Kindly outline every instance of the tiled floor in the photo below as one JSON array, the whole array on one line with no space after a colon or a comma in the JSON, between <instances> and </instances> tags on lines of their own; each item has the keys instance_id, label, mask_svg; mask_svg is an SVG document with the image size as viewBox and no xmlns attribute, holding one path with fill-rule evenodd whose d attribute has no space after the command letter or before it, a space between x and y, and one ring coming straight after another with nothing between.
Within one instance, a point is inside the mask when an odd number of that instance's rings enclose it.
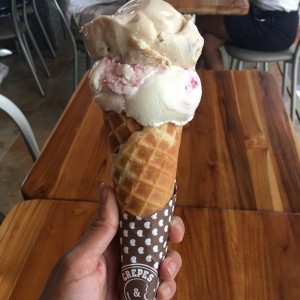
<instances>
[{"instance_id":1,"label":"tiled floor","mask_svg":"<svg viewBox=\"0 0 300 300\"><path fill-rule=\"evenodd\" d=\"M10 67L10 71L8 76L0 86L0 93L14 101L24 113L28 119L36 136L39 146L42 148L50 133L66 105L72 93L72 64L71 53L67 41L57 52L57 59L51 58L50 54L44 52L44 54L53 77L48 78L41 69L41 65L36 65L39 71L39 75L46 92L46 97L40 97L37 87L27 66L21 56L17 54L4 58L0 58L0 62L4 63ZM21 184L33 163L25 145L20 135L18 130L11 120L2 112L0 112L0 211L5 214L11 209L14 204L22 200L20 189ZM276 65L274 65L271 70L281 86L281 76ZM84 56L80 56L81 76L84 68ZM295 125L300 138L300 126L298 121ZM289 102L287 98L286 103L287 108Z\"/></svg>"}]
</instances>

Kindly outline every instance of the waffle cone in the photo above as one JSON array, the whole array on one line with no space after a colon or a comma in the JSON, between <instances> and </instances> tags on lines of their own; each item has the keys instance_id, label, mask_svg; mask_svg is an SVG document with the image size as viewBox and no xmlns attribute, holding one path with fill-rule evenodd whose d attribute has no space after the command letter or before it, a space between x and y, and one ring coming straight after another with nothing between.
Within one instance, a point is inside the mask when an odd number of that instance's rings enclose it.
<instances>
[{"instance_id":1,"label":"waffle cone","mask_svg":"<svg viewBox=\"0 0 300 300\"><path fill-rule=\"evenodd\" d=\"M173 195L176 175L178 155L181 138L182 127L169 123L156 127L144 127L131 118L127 117L122 113L117 113L113 111L104 112L104 121L112 153L112 179L116 190L117 200L122 211L137 216L149 216L165 206L169 202Z\"/></svg>"}]
</instances>

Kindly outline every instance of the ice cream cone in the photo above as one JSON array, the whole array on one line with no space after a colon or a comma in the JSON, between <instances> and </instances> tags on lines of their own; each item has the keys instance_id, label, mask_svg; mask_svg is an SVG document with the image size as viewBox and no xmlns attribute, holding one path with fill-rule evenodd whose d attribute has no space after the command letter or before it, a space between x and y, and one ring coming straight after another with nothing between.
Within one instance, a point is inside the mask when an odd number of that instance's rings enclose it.
<instances>
[{"instance_id":1,"label":"ice cream cone","mask_svg":"<svg viewBox=\"0 0 300 300\"><path fill-rule=\"evenodd\" d=\"M173 195L179 149L181 138L182 127L169 123L156 127L144 127L131 118L126 117L123 113L119 114L113 111L104 112L105 125L112 151L112 178L115 186L118 203L122 211L137 216L148 216L163 208L169 202Z\"/></svg>"},{"instance_id":2,"label":"ice cream cone","mask_svg":"<svg viewBox=\"0 0 300 300\"><path fill-rule=\"evenodd\" d=\"M158 127L143 126L123 113L112 111L104 112L104 123L112 153L112 179L116 190L116 194L120 209L120 238L122 279L121 283L122 291L122 300L137 299L154 299L160 282L158 274L158 269L168 250L168 229L171 221L176 199L176 192L174 195L174 188L179 148L181 139L182 126L176 126L170 122Z\"/></svg>"},{"instance_id":3,"label":"ice cream cone","mask_svg":"<svg viewBox=\"0 0 300 300\"><path fill-rule=\"evenodd\" d=\"M81 30L87 50L91 57L97 60L90 74L90 83L97 102L104 111L104 123L111 149L112 177L120 210L121 288L122 300L137 299L155 299L160 280L159 275L159 265L167 254L168 244L168 233L176 199L175 181L182 127L192 119L201 97L201 81L194 67L201 53L203 40L190 16L182 15L166 2L161 0L131 0L117 11L113 17L102 16L87 24Z\"/></svg>"},{"instance_id":4,"label":"ice cream cone","mask_svg":"<svg viewBox=\"0 0 300 300\"><path fill-rule=\"evenodd\" d=\"M143 130L143 126L141 125L132 118L126 117L125 113L118 113L112 110L108 111L103 111L104 121L105 126L108 139L112 153L118 153L120 145L126 143L131 134L135 132Z\"/></svg>"}]
</instances>

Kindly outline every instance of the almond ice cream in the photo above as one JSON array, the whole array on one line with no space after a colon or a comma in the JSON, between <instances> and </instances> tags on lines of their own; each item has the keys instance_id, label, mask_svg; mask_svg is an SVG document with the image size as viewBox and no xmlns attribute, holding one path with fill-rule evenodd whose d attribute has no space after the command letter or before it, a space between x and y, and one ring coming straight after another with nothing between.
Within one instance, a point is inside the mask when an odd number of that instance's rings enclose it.
<instances>
[{"instance_id":1,"label":"almond ice cream","mask_svg":"<svg viewBox=\"0 0 300 300\"><path fill-rule=\"evenodd\" d=\"M182 15L166 2L159 0L134 0L129 2L122 7L112 16L101 16L97 18L90 23L86 24L82 29L87 50L91 57L95 60L101 58L106 57L125 64L138 64L166 68L172 66L177 66L186 69L194 67L201 53L203 45L203 40L192 20L190 15Z\"/></svg>"}]
</instances>

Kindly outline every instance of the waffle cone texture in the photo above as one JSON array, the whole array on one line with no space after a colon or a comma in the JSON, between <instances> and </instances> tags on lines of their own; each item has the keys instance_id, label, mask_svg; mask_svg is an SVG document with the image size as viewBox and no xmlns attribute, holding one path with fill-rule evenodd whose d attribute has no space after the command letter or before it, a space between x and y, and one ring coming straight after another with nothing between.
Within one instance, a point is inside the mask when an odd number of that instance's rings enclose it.
<instances>
[{"instance_id":1,"label":"waffle cone texture","mask_svg":"<svg viewBox=\"0 0 300 300\"><path fill-rule=\"evenodd\" d=\"M176 175L178 156L181 138L182 126L177 126L171 123L167 123L158 127L142 126L133 119L125 116L125 114L111 111L104 113L104 122L112 153L112 178L116 191L116 195L121 211L137 216L149 216L162 208L169 202L173 195Z\"/></svg>"}]
</instances>

